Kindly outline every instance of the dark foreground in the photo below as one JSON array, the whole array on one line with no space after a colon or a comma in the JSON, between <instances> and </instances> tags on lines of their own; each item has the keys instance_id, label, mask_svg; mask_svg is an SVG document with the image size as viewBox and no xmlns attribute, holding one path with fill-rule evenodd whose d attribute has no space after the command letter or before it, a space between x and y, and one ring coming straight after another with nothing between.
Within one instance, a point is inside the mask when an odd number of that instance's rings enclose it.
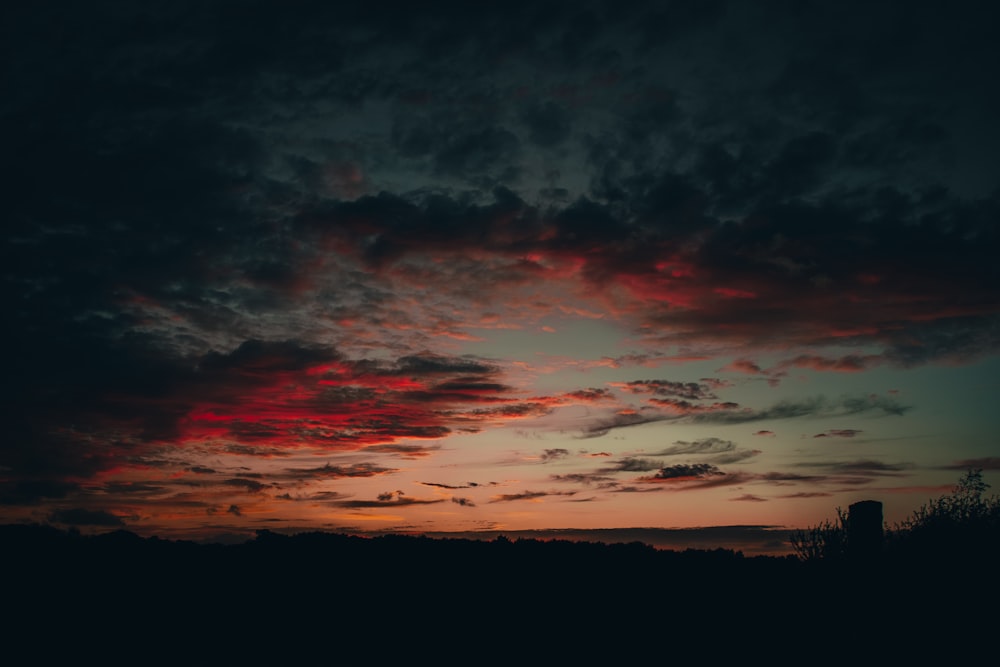
<instances>
[{"instance_id":1,"label":"dark foreground","mask_svg":"<svg viewBox=\"0 0 1000 667\"><path fill-rule=\"evenodd\" d=\"M836 564L804 563L793 558L749 557L729 550L666 552L639 543L619 544L493 540L489 542L394 536L363 538L321 532L284 536L266 532L242 545L212 545L142 538L124 531L87 537L44 526L0 526L4 571L5 644L11 656L24 649L32 659L9 664L117 663L160 664L387 664L401 660L423 664L617 664L742 661L778 664L865 664L907 658L960 660L994 644L998 615L996 563L991 554L898 558Z\"/></svg>"}]
</instances>

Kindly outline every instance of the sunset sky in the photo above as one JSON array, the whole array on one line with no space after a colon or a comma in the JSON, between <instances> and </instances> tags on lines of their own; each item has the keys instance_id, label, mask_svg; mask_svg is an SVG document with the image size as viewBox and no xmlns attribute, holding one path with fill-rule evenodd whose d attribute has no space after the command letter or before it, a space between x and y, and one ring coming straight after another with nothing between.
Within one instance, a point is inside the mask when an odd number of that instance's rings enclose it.
<instances>
[{"instance_id":1,"label":"sunset sky","mask_svg":"<svg viewBox=\"0 0 1000 667\"><path fill-rule=\"evenodd\" d=\"M40 522L87 532L125 528L141 535L203 540L252 538L255 530L537 535L781 552L785 530L819 523L859 499L881 500L890 524L950 489L970 466L1000 492L1000 99L996 4L984 2L777 1L433 2L102 1L7 3L0 11L0 177L3 183L4 431L0 439L0 523Z\"/></svg>"}]
</instances>

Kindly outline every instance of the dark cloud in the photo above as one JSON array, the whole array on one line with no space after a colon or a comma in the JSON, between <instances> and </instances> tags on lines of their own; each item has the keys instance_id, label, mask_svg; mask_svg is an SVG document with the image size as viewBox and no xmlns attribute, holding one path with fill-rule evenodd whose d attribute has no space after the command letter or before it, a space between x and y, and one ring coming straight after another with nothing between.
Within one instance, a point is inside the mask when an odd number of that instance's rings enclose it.
<instances>
[{"instance_id":1,"label":"dark cloud","mask_svg":"<svg viewBox=\"0 0 1000 667\"><path fill-rule=\"evenodd\" d=\"M620 412L608 418L603 418L595 421L595 423L585 428L578 437L583 438L591 438L605 436L613 429L644 424L661 421L668 418L664 415L645 412L627 411L629 412Z\"/></svg>"},{"instance_id":2,"label":"dark cloud","mask_svg":"<svg viewBox=\"0 0 1000 667\"><path fill-rule=\"evenodd\" d=\"M396 470L371 463L358 463L346 465L332 465L328 463L316 468L300 468L286 469L289 475L296 478L316 478L320 479L333 478L362 478L391 473Z\"/></svg>"},{"instance_id":3,"label":"dark cloud","mask_svg":"<svg viewBox=\"0 0 1000 667\"><path fill-rule=\"evenodd\" d=\"M543 464L546 463L563 458L567 457L571 454L567 449L561 448L545 449L540 457Z\"/></svg>"},{"instance_id":4,"label":"dark cloud","mask_svg":"<svg viewBox=\"0 0 1000 667\"><path fill-rule=\"evenodd\" d=\"M751 494L745 494L738 497L732 498L729 500L736 502L767 502L769 499L765 498Z\"/></svg>"},{"instance_id":5,"label":"dark cloud","mask_svg":"<svg viewBox=\"0 0 1000 667\"><path fill-rule=\"evenodd\" d=\"M167 490L167 486L150 484L138 482L110 482L103 485L102 490L109 494L130 494L143 495L160 494Z\"/></svg>"},{"instance_id":6,"label":"dark cloud","mask_svg":"<svg viewBox=\"0 0 1000 667\"><path fill-rule=\"evenodd\" d=\"M831 429L825 432L817 434L812 437L817 438L836 437L839 438L852 438L863 431L859 429Z\"/></svg>"},{"instance_id":7,"label":"dark cloud","mask_svg":"<svg viewBox=\"0 0 1000 667\"><path fill-rule=\"evenodd\" d=\"M424 482L417 482L422 485L446 489L458 489L471 488L477 485L472 484L462 485L452 485L440 483Z\"/></svg>"},{"instance_id":8,"label":"dark cloud","mask_svg":"<svg viewBox=\"0 0 1000 667\"><path fill-rule=\"evenodd\" d=\"M966 459L958 461L945 467L948 469L955 470L968 470L972 469L987 470L1000 470L1000 457L983 457L985 458Z\"/></svg>"},{"instance_id":9,"label":"dark cloud","mask_svg":"<svg viewBox=\"0 0 1000 667\"><path fill-rule=\"evenodd\" d=\"M522 493L510 494L504 494L496 495L491 498L490 503L509 502L524 500L533 500L550 496L572 496L576 494L576 491L564 492L556 492L552 491L546 492L527 491Z\"/></svg>"},{"instance_id":10,"label":"dark cloud","mask_svg":"<svg viewBox=\"0 0 1000 667\"><path fill-rule=\"evenodd\" d=\"M901 403L893 396L868 395L864 396L842 396L835 398L817 396L794 400L784 400L762 409L745 408L734 402L718 402L703 404L674 399L649 399L661 412L655 412L650 409L639 412L621 412L609 418L597 419L583 430L581 437L601 437L614 429L667 420L717 424L731 424L778 419L790 419L812 417L836 417L863 414L872 414L890 416L902 416L912 408ZM710 440L701 441L704 446L723 446ZM693 448L699 445L689 444Z\"/></svg>"},{"instance_id":11,"label":"dark cloud","mask_svg":"<svg viewBox=\"0 0 1000 667\"><path fill-rule=\"evenodd\" d=\"M866 396L844 396L832 399L824 396L819 396L797 400L782 401L770 407L758 410L731 410L695 415L693 419L700 422L725 423L739 423L773 419L789 419L810 416L829 417L871 413L892 416L900 416L909 411L910 407L900 403L893 398L874 395Z\"/></svg>"},{"instance_id":12,"label":"dark cloud","mask_svg":"<svg viewBox=\"0 0 1000 667\"><path fill-rule=\"evenodd\" d=\"M50 522L74 526L89 526L108 527L122 526L126 525L121 517L103 510L94 510L79 508L71 508L54 511L49 517Z\"/></svg>"},{"instance_id":13,"label":"dark cloud","mask_svg":"<svg viewBox=\"0 0 1000 667\"><path fill-rule=\"evenodd\" d=\"M243 342L234 350L227 354L211 351L201 359L199 366L203 371L228 371L235 370L244 375L260 373L269 374L278 371L300 371L319 364L332 361L338 358L337 352L327 348L309 348L295 341L272 341L248 340Z\"/></svg>"},{"instance_id":14,"label":"dark cloud","mask_svg":"<svg viewBox=\"0 0 1000 667\"><path fill-rule=\"evenodd\" d=\"M20 3L6 8L0 175L4 188L0 272L8 356L0 390L7 417L0 453L0 502L11 507L74 500L89 481L144 465L202 475L229 468L208 456L285 457L305 450L419 457L436 450L402 441L443 438L512 419L546 416L557 406L615 400L606 389L588 389L523 399L505 364L477 357L439 355L445 341L474 339L487 311L499 326L540 325L545 314L562 314L548 288L632 332L635 352L600 360L618 368L736 353L742 357L726 368L778 384L798 372L848 372L973 362L1000 351L997 155L1000 94L988 82L998 55L995 6L985 3L942 8L934 3L751 3L587 2L570 12L527 2L374 6L307 2L289 12L250 2L235 15L227 3ZM727 424L786 418L906 414L894 397L802 398L758 409L716 399L722 381L639 380L618 389L650 400L643 410L595 418L580 437L666 420ZM259 492L267 484L240 477L221 483ZM165 446L181 450L184 465L158 454ZM337 471L279 472L334 477Z\"/></svg>"},{"instance_id":15,"label":"dark cloud","mask_svg":"<svg viewBox=\"0 0 1000 667\"><path fill-rule=\"evenodd\" d=\"M710 464L681 464L661 468L657 474L647 479L659 481L686 481L703 479L715 476L720 476L726 474L715 466Z\"/></svg>"},{"instance_id":16,"label":"dark cloud","mask_svg":"<svg viewBox=\"0 0 1000 667\"><path fill-rule=\"evenodd\" d=\"M429 456L434 452L440 450L440 446L428 446L393 443L392 444L372 445L365 448L361 451L373 453L384 453L396 455L405 458L421 458Z\"/></svg>"},{"instance_id":17,"label":"dark cloud","mask_svg":"<svg viewBox=\"0 0 1000 667\"><path fill-rule=\"evenodd\" d=\"M631 393L642 394L648 393L657 396L675 397L692 401L699 400L713 399L717 398L707 383L679 382L664 380L641 380L621 384L621 388Z\"/></svg>"},{"instance_id":18,"label":"dark cloud","mask_svg":"<svg viewBox=\"0 0 1000 667\"><path fill-rule=\"evenodd\" d=\"M241 488L251 493L258 493L269 487L271 485L265 483L259 482L255 480L243 478L231 478L223 481L222 483L227 485Z\"/></svg>"},{"instance_id":19,"label":"dark cloud","mask_svg":"<svg viewBox=\"0 0 1000 667\"><path fill-rule=\"evenodd\" d=\"M527 103L521 113L521 119L528 130L528 139L542 148L552 148L564 142L568 138L572 128L573 116L565 107L552 101L535 102Z\"/></svg>"},{"instance_id":20,"label":"dark cloud","mask_svg":"<svg viewBox=\"0 0 1000 667\"><path fill-rule=\"evenodd\" d=\"M6 480L0 481L0 504L7 505L32 505L48 499L63 499L80 488L77 483L59 480L28 480Z\"/></svg>"},{"instance_id":21,"label":"dark cloud","mask_svg":"<svg viewBox=\"0 0 1000 667\"><path fill-rule=\"evenodd\" d=\"M611 400L615 397L609 390L601 388L589 388L566 393L566 397L584 402L595 402L605 400Z\"/></svg>"},{"instance_id":22,"label":"dark cloud","mask_svg":"<svg viewBox=\"0 0 1000 667\"><path fill-rule=\"evenodd\" d=\"M443 499L427 499L413 498L406 496L401 492L391 492L380 494L376 500L336 500L330 504L351 509L361 509L395 507L400 507L436 504L446 501Z\"/></svg>"},{"instance_id":23,"label":"dark cloud","mask_svg":"<svg viewBox=\"0 0 1000 667\"><path fill-rule=\"evenodd\" d=\"M731 441L725 440L718 438L710 437L692 441L676 441L673 445L654 454L656 456L670 456L688 454L715 454L729 452L733 452L736 448L736 444Z\"/></svg>"},{"instance_id":24,"label":"dark cloud","mask_svg":"<svg viewBox=\"0 0 1000 667\"><path fill-rule=\"evenodd\" d=\"M730 452L718 454L712 457L713 462L725 465L745 461L761 454L762 450L752 449L747 450L735 450Z\"/></svg>"},{"instance_id":25,"label":"dark cloud","mask_svg":"<svg viewBox=\"0 0 1000 667\"><path fill-rule=\"evenodd\" d=\"M602 485L613 485L618 483L614 481L614 478L600 472L594 473L571 473L550 475L549 477L552 481L561 482L577 483L587 485L591 485L595 484ZM615 468L609 471L610 473L619 469Z\"/></svg>"},{"instance_id":26,"label":"dark cloud","mask_svg":"<svg viewBox=\"0 0 1000 667\"><path fill-rule=\"evenodd\" d=\"M632 457L627 457L616 462L610 467L603 469L606 472L644 472L661 469L661 464L655 460Z\"/></svg>"},{"instance_id":27,"label":"dark cloud","mask_svg":"<svg viewBox=\"0 0 1000 667\"><path fill-rule=\"evenodd\" d=\"M864 477L895 476L904 475L909 466L905 464L893 464L875 460L862 459L853 461L833 462L817 462L809 463L810 467L825 469L838 474L858 475Z\"/></svg>"}]
</instances>

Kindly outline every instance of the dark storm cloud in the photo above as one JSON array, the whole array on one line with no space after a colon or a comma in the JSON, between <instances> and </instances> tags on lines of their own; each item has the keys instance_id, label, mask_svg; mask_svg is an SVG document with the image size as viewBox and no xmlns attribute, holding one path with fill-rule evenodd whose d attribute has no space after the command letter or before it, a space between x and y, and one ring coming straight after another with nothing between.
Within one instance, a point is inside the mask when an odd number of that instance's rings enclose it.
<instances>
[{"instance_id":1,"label":"dark storm cloud","mask_svg":"<svg viewBox=\"0 0 1000 667\"><path fill-rule=\"evenodd\" d=\"M211 352L204 356L199 363L199 368L204 371L236 371L243 375L258 373L268 374L278 371L300 371L319 364L337 359L337 353L329 348L315 348L305 347L297 341L271 341L250 340L242 342L235 350L227 354Z\"/></svg>"}]
</instances>

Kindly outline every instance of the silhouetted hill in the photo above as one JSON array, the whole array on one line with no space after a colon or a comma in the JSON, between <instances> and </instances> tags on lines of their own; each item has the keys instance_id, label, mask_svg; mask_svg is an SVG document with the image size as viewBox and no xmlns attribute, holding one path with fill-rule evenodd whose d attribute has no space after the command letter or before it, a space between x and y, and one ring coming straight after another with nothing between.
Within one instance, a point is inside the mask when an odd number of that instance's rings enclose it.
<instances>
[{"instance_id":1,"label":"silhouetted hill","mask_svg":"<svg viewBox=\"0 0 1000 667\"><path fill-rule=\"evenodd\" d=\"M610 544L562 541L445 539L392 535L366 538L332 533L310 532L287 536L265 531L246 543L225 545L143 538L123 530L88 537L42 525L0 526L8 582L6 606L15 612L14 634L41 630L85 644L102 637L146 642L168 652L199 642L217 658L256 645L249 658L263 659L261 651L311 651L376 650L385 657L398 651L460 656L463 645L492 656L497 651L585 660L606 651L635 658L703 651L715 656L762 643L770 648L823 644L843 636L846 626L853 641L882 641L889 634L931 626L939 639L974 630L976 618L946 610L995 603L996 584L985 573L958 569L945 572L884 562L857 564L804 563L792 557L746 556L726 549L665 551L639 543Z\"/></svg>"}]
</instances>

